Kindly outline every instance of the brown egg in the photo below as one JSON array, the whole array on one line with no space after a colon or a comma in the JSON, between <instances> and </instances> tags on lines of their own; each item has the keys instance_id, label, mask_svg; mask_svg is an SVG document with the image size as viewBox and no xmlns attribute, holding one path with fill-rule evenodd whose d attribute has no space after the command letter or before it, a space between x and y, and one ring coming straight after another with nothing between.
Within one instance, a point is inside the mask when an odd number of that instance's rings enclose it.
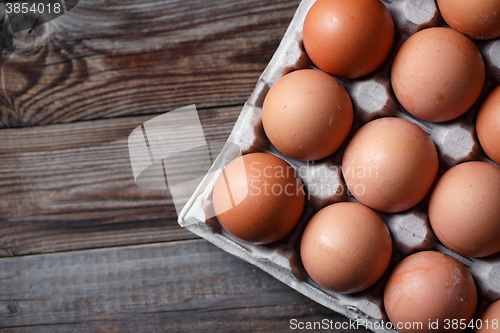
<instances>
[{"instance_id":1,"label":"brown egg","mask_svg":"<svg viewBox=\"0 0 500 333\"><path fill-rule=\"evenodd\" d=\"M449 26L467 35L472 38L479 39L491 39L500 37L500 1L496 0L437 0L438 7L443 17Z\"/></svg>"},{"instance_id":2,"label":"brown egg","mask_svg":"<svg viewBox=\"0 0 500 333\"><path fill-rule=\"evenodd\" d=\"M429 220L432 228L437 237L446 247L464 256L479 257L489 256L500 251L500 168L488 163L474 161L459 164L446 172L438 181L432 193L429 204Z\"/></svg>"},{"instance_id":3,"label":"brown egg","mask_svg":"<svg viewBox=\"0 0 500 333\"><path fill-rule=\"evenodd\" d=\"M392 240L388 229L383 220L372 210L360 204L347 202L343 202L327 206L314 215L306 227L301 240L300 249L301 257L304 267L311 278L321 286L327 289L341 293L354 293L365 289L371 286L380 279L389 265L392 253Z\"/></svg>"},{"instance_id":4,"label":"brown egg","mask_svg":"<svg viewBox=\"0 0 500 333\"><path fill-rule=\"evenodd\" d=\"M342 163L342 172L348 189L357 200L368 207L384 212L391 213L399 212L410 208L419 203L429 192L437 176L439 162L437 152L433 142L427 134L418 126L406 120L398 118L381 118L370 122L358 130L349 142L344 153Z\"/></svg>"},{"instance_id":5,"label":"brown egg","mask_svg":"<svg viewBox=\"0 0 500 333\"><path fill-rule=\"evenodd\" d=\"M478 333L496 333L500 332L500 301L497 301L488 307L482 315L480 319L475 322L477 329L473 332Z\"/></svg>"},{"instance_id":6,"label":"brown egg","mask_svg":"<svg viewBox=\"0 0 500 333\"><path fill-rule=\"evenodd\" d=\"M479 141L483 149L490 159L494 161L495 163L500 164L500 86L498 86L489 94L482 104L478 113L476 121L476 129Z\"/></svg>"},{"instance_id":7,"label":"brown egg","mask_svg":"<svg viewBox=\"0 0 500 333\"><path fill-rule=\"evenodd\" d=\"M477 291L473 278L465 266L455 259L440 252L426 251L413 254L405 258L399 263L391 274L387 282L384 293L384 304L387 315L395 328L401 333L420 332L438 333L443 332L460 332L464 329L446 329L446 319L450 320L450 327L452 319L464 320L468 324L475 312L477 303Z\"/></svg>"},{"instance_id":8,"label":"brown egg","mask_svg":"<svg viewBox=\"0 0 500 333\"><path fill-rule=\"evenodd\" d=\"M306 52L315 65L322 70L336 76L344 78L357 78L371 73L383 63L389 54L394 42L394 25L390 13L381 1L377 0L318 0L310 9L304 21L303 36L303 41Z\"/></svg>"},{"instance_id":9,"label":"brown egg","mask_svg":"<svg viewBox=\"0 0 500 333\"><path fill-rule=\"evenodd\" d=\"M273 145L281 152L290 157L301 160L315 160L327 157L339 149L347 137L351 129L353 120L353 112L350 98L344 87L328 74L315 70L299 70L286 75L276 82L267 94L263 104L262 117L263 126L266 134Z\"/></svg>"},{"instance_id":10,"label":"brown egg","mask_svg":"<svg viewBox=\"0 0 500 333\"><path fill-rule=\"evenodd\" d=\"M462 34L451 29L439 27L435 27L419 31L406 40L398 51L392 65L391 76L392 87L398 100L405 109L416 117L429 121L438 122L447 121L459 117L469 110L479 97L485 81L485 67L481 54L472 41Z\"/></svg>"},{"instance_id":11,"label":"brown egg","mask_svg":"<svg viewBox=\"0 0 500 333\"><path fill-rule=\"evenodd\" d=\"M284 237L295 227L301 216L304 207L305 197L301 181L294 170L287 162L276 156L264 153L251 153L240 157L234 160L226 166L216 182L213 194L213 207L218 220L222 226L228 233L241 240L255 244L266 244L274 242Z\"/></svg>"}]
</instances>

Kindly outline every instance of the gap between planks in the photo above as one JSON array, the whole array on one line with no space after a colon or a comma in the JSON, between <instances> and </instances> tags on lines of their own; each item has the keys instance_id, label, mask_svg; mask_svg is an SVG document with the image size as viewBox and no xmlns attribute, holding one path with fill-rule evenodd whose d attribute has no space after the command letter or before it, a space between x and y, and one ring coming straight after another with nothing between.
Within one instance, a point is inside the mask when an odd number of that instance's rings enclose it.
<instances>
[{"instance_id":1,"label":"gap between planks","mask_svg":"<svg viewBox=\"0 0 500 333\"><path fill-rule=\"evenodd\" d=\"M159 242L194 237L190 232L177 225L177 215L167 190L145 190L138 187L134 181L128 154L127 139L132 130L152 116L137 116L123 118L97 120L85 122L0 130L0 162L3 166L0 176L0 256L10 256L112 246ZM200 111L200 119L205 132L213 139L225 141L241 110L240 106L208 109ZM193 161L183 166L185 172L199 172L200 166L195 155ZM184 177L181 173L175 177Z\"/></svg>"}]
</instances>

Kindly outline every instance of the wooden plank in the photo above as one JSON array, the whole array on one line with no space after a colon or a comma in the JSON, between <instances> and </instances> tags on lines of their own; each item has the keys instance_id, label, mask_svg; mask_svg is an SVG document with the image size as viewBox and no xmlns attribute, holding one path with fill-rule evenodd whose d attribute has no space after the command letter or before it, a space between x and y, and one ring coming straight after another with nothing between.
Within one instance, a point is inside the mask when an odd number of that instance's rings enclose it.
<instances>
[{"instance_id":1,"label":"wooden plank","mask_svg":"<svg viewBox=\"0 0 500 333\"><path fill-rule=\"evenodd\" d=\"M8 256L155 242L194 238L192 234L177 225L177 215L168 192L164 190L148 190L139 188L134 181L130 163L127 142L128 136L133 129L152 117L147 115L45 126L0 130L0 233L0 256ZM204 130L211 139L226 140L240 111L241 106L199 110L200 119ZM190 163L183 166L184 173L199 172L199 165L195 155Z\"/></svg>"},{"instance_id":2,"label":"wooden plank","mask_svg":"<svg viewBox=\"0 0 500 333\"><path fill-rule=\"evenodd\" d=\"M260 270L226 253L203 240L193 240L119 248L79 251L73 252L0 259L0 331L5 333L16 332L134 332L290 332L290 319L305 322L328 320L343 322L345 318L303 296ZM325 330L325 332L368 332L364 330L347 329L343 330Z\"/></svg>"},{"instance_id":3,"label":"wooden plank","mask_svg":"<svg viewBox=\"0 0 500 333\"><path fill-rule=\"evenodd\" d=\"M11 33L4 21L0 39L0 126L27 126L141 114L162 113L185 105L194 104L201 108L242 104L248 98L259 76L274 52L300 0L217 0L213 1L197 0L141 0L124 2L120 0L80 0L77 6L68 13L29 32ZM2 5L0 16L5 15Z\"/></svg>"}]
</instances>

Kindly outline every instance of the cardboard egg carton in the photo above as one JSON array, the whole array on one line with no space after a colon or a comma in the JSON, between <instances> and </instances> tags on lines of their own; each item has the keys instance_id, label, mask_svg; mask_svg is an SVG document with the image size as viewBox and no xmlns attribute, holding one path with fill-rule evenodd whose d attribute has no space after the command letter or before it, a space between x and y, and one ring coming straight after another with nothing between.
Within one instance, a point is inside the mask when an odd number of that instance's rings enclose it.
<instances>
[{"instance_id":1,"label":"cardboard egg carton","mask_svg":"<svg viewBox=\"0 0 500 333\"><path fill-rule=\"evenodd\" d=\"M500 255L479 259L463 257L447 249L437 240L429 225L427 211L428 198L410 210L395 214L379 214L387 224L392 235L394 251L390 267L380 281L369 289L352 295L344 295L323 289L310 279L302 266L298 249L302 232L309 219L320 209L335 202L356 200L349 193L343 180L340 166L345 143L339 151L329 157L319 161L309 162L294 160L278 152L270 143L263 130L261 117L263 101L271 86L284 75L298 69L315 68L305 52L302 43L302 32L305 16L315 0L302 0L276 52L259 79L253 92L244 106L227 142L237 145L243 154L253 152L265 152L277 155L291 164L297 171L308 191L304 213L296 228L287 237L273 244L262 246L249 245L234 238L225 232L214 216L212 205L212 192L215 182L223 167L236 157L236 151L221 152L208 174L183 209L179 217L179 224L228 252L262 269L284 283L319 303L331 309L363 324L375 332L396 332L380 325L381 321L388 322L382 303L384 286L389 273L400 260L412 253L423 250L439 250L456 258L468 268L475 280L479 296L476 318L487 305L500 298ZM474 129L475 118L479 105L492 87L500 84L500 40L474 41L481 52L486 66L486 81L481 96L472 109L460 118L444 123L432 123L417 119L404 110L394 96L390 82L390 70L393 59L400 45L412 34L427 27L446 25L441 17L434 0L382 0L392 15L396 31L395 44L386 62L374 73L359 79L349 80L339 79L347 90L353 103L355 118L353 128L347 141L359 127L373 119L390 116L403 118L416 124L429 134L437 147L440 163L439 176L454 165L467 160L481 160L492 163L481 150Z\"/></svg>"}]
</instances>

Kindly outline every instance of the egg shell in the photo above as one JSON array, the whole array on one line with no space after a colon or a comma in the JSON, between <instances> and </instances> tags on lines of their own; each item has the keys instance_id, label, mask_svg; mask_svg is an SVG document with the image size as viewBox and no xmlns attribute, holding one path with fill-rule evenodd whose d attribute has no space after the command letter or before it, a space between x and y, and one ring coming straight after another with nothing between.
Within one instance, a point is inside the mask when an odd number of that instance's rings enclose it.
<instances>
[{"instance_id":1,"label":"egg shell","mask_svg":"<svg viewBox=\"0 0 500 333\"><path fill-rule=\"evenodd\" d=\"M495 163L500 164L500 85L491 92L489 94L482 104L477 115L476 124L476 131L480 144L484 151Z\"/></svg>"},{"instance_id":2,"label":"egg shell","mask_svg":"<svg viewBox=\"0 0 500 333\"><path fill-rule=\"evenodd\" d=\"M318 284L326 289L342 293L353 293L361 291L371 286L381 278L390 263L392 252L392 241L388 228L380 217L370 209L360 204L348 202L343 202L328 206L316 213L308 223L301 238L300 251L303 265L310 277Z\"/></svg>"},{"instance_id":3,"label":"egg shell","mask_svg":"<svg viewBox=\"0 0 500 333\"><path fill-rule=\"evenodd\" d=\"M390 13L381 1L377 0L318 0L310 9L304 21L303 39L306 52L315 65L322 70L333 75L344 78L358 78L366 75L377 69L385 60L389 54L394 42L394 25Z\"/></svg>"},{"instance_id":4,"label":"egg shell","mask_svg":"<svg viewBox=\"0 0 500 333\"><path fill-rule=\"evenodd\" d=\"M496 0L436 0L442 16L449 26L467 35L472 38L479 39L491 39L500 37L500 1Z\"/></svg>"},{"instance_id":5,"label":"egg shell","mask_svg":"<svg viewBox=\"0 0 500 333\"><path fill-rule=\"evenodd\" d=\"M305 196L301 181L294 170L287 162L276 156L264 153L251 153L237 158L226 166L216 181L213 193L213 207L218 220L222 226L228 233L241 240L255 244L269 244L282 238L292 231L301 217L305 201Z\"/></svg>"},{"instance_id":6,"label":"egg shell","mask_svg":"<svg viewBox=\"0 0 500 333\"><path fill-rule=\"evenodd\" d=\"M429 220L432 228L437 237L445 246L459 254L474 257L484 257L500 252L500 168L486 162L472 161L459 164L446 172L438 181L431 195L429 205Z\"/></svg>"},{"instance_id":7,"label":"egg shell","mask_svg":"<svg viewBox=\"0 0 500 333\"><path fill-rule=\"evenodd\" d=\"M316 160L324 158L334 153L343 144L351 129L353 121L353 110L350 98L346 90L331 76L323 72L308 69L295 71L284 76L274 84L266 96L262 111L262 120L265 133L273 145L281 152L290 157L301 160Z\"/></svg>"},{"instance_id":8,"label":"egg shell","mask_svg":"<svg viewBox=\"0 0 500 333\"><path fill-rule=\"evenodd\" d=\"M452 319L464 320L468 324L475 312L477 303L477 292L474 279L464 265L452 257L439 252L429 251L414 253L402 260L391 273L386 284L384 295L384 304L386 312L392 324L402 333L423 332L421 333L460 332L464 329L445 330L445 319L454 320ZM429 327L429 323L438 320L438 327ZM421 329L417 329L414 323L421 324Z\"/></svg>"},{"instance_id":9,"label":"egg shell","mask_svg":"<svg viewBox=\"0 0 500 333\"><path fill-rule=\"evenodd\" d=\"M480 52L471 40L464 35L452 29L440 27L434 27L419 31L407 39L398 50L391 69L391 81L394 92L399 102L408 112L421 119L434 122L442 122L454 119L462 115L469 110L479 97L485 81L485 66Z\"/></svg>"},{"instance_id":10,"label":"egg shell","mask_svg":"<svg viewBox=\"0 0 500 333\"><path fill-rule=\"evenodd\" d=\"M365 317L368 329L380 333L395 332L395 330L376 329L382 321L387 321L383 307L381 281L369 289L353 295L342 295L319 287L308 278L300 260L299 249L300 237L311 212L334 202L354 199L344 196L345 192L339 191L338 183L344 187L340 165L341 154L337 154L313 163L289 159L272 147L262 128L262 109L264 98L273 84L285 74L299 69L314 68L304 50L302 37L304 17L316 0L303 0L300 5L274 56L257 82L254 90L245 104L229 138L229 142L239 145L243 153L259 151L277 154L294 166L301 176L299 168L307 168L308 177L301 178L306 187L316 184L325 183L332 189L316 197L309 192L304 213L299 223L289 236L273 244L266 246L252 245L228 236L211 213L213 186L217 178L209 176L185 209L185 214L180 216L179 224L206 238L221 248L264 270L307 297L355 321ZM468 267L477 283L480 294L481 308L500 298L500 255L483 258L469 258L454 254L442 245L433 234L428 221L426 199L422 203L411 209L397 214L381 214L392 234L395 257L429 249L439 249L454 256ZM406 119L410 117L397 102L391 88L390 76L391 54L386 63L373 73L360 79L341 81L351 97L355 111L355 128L372 119L389 116L400 117ZM431 123L417 119L411 119L427 132L434 141L439 153L440 169L444 171L454 165L464 161L484 158L474 133L474 106L470 113L455 120L441 123ZM435 0L383 0L393 17L396 28L396 45L401 45L408 36L430 26L441 26L445 24L439 13ZM488 88L500 84L500 40L476 42L487 65ZM328 173L316 172L323 169L330 169Z\"/></svg>"},{"instance_id":11,"label":"egg shell","mask_svg":"<svg viewBox=\"0 0 500 333\"><path fill-rule=\"evenodd\" d=\"M404 119L390 117L373 120L362 127L356 132L347 145L342 160L342 172L348 189L357 200L363 204L378 211L391 213L404 211L418 204L429 192L437 176L439 162L436 148L429 136L418 126Z\"/></svg>"},{"instance_id":12,"label":"egg shell","mask_svg":"<svg viewBox=\"0 0 500 333\"><path fill-rule=\"evenodd\" d=\"M500 332L500 300L499 300L488 307L485 311L480 318L479 323L477 320L476 322L478 326L480 325L482 326L474 331L476 333L496 333Z\"/></svg>"}]
</instances>

